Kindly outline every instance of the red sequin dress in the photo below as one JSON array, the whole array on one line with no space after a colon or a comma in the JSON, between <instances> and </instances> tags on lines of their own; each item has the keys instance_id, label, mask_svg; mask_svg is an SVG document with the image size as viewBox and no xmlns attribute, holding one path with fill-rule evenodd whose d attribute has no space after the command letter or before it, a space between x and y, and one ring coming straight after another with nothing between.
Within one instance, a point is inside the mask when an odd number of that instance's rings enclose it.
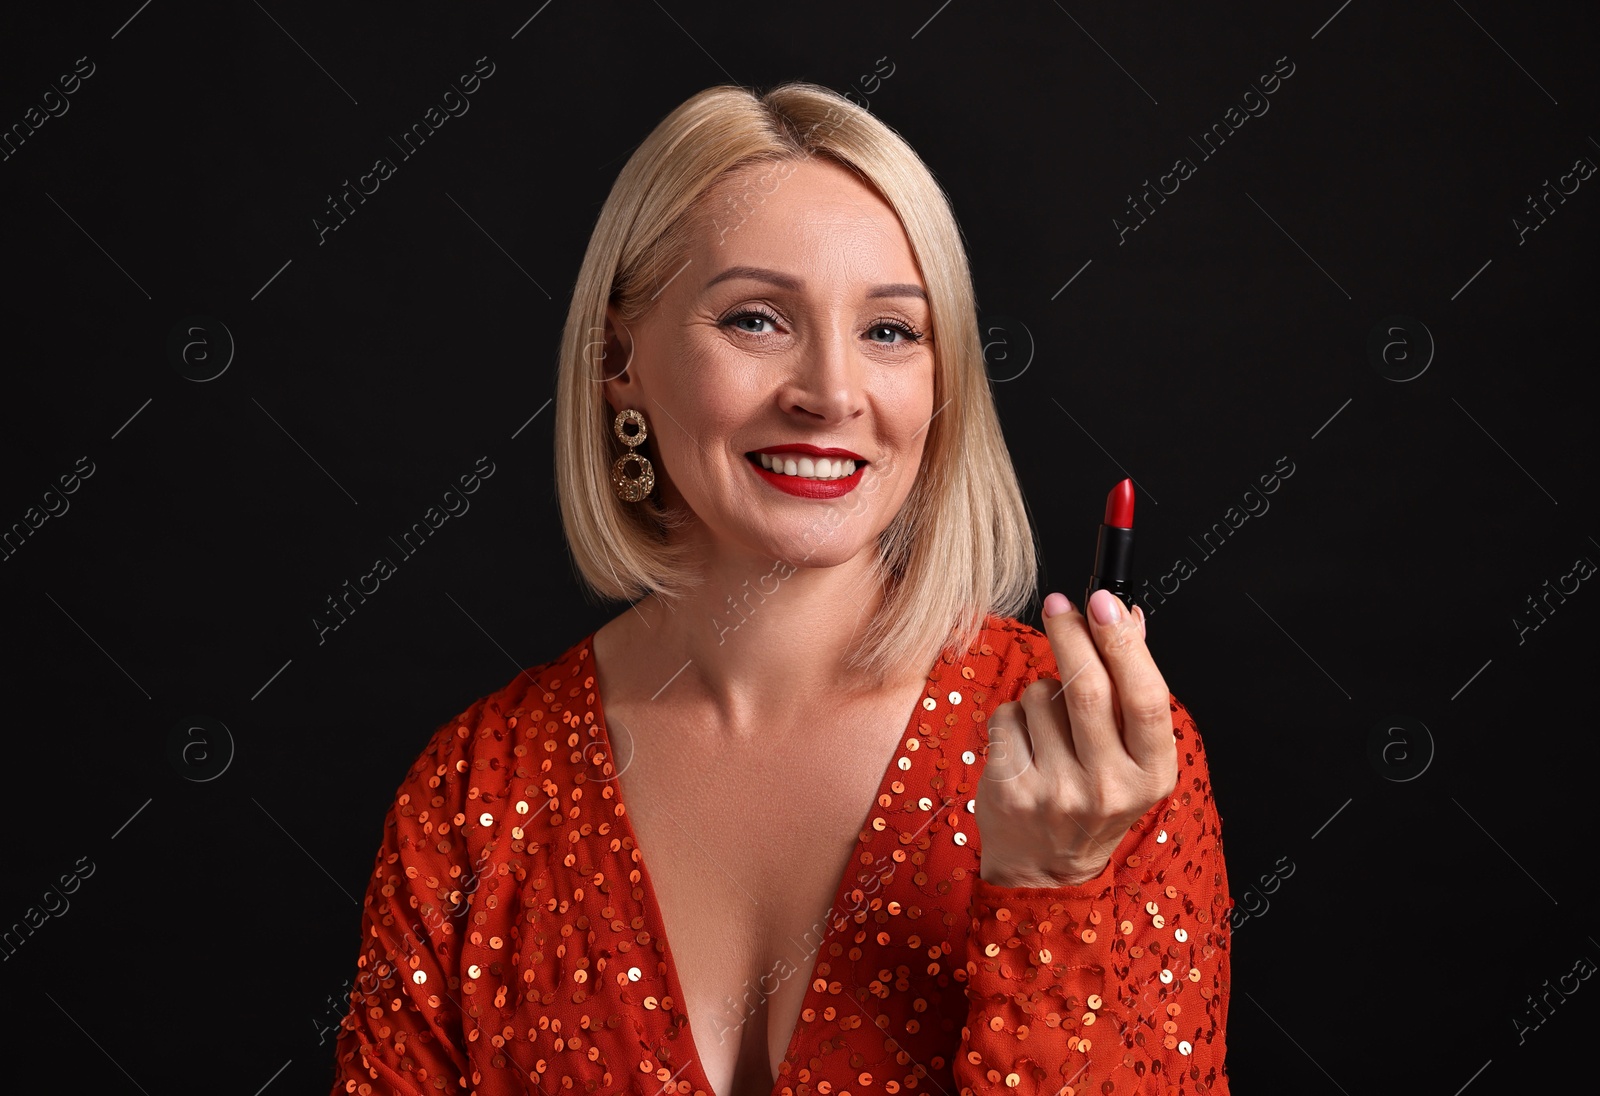
<instances>
[{"instance_id":1,"label":"red sequin dress","mask_svg":"<svg viewBox=\"0 0 1600 1096\"><path fill-rule=\"evenodd\" d=\"M1040 675L1060 679L1048 637L1017 620L990 615L977 642L960 659L939 660L861 826L858 848L840 881L796 1027L779 1068L773 1096L864 1096L871 1093L1228 1094L1224 1040L1229 994L1229 891L1207 761L1194 721L1175 697L1171 702L1180 770L1175 791L1130 828L1099 879L1063 888L1006 888L981 880L974 797L985 753L988 715ZM591 635L554 661L527 670L438 729L397 790L363 904L357 978L337 1040L335 1093L419 1094L625 1093L714 1096L698 1058L656 899L613 773L596 684Z\"/></svg>"}]
</instances>

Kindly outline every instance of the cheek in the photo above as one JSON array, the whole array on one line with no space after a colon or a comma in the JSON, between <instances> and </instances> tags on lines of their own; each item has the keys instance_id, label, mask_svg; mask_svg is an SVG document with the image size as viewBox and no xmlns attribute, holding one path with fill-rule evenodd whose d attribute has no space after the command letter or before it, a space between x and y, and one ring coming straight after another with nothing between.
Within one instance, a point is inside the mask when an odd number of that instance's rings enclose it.
<instances>
[{"instance_id":1,"label":"cheek","mask_svg":"<svg viewBox=\"0 0 1600 1096\"><path fill-rule=\"evenodd\" d=\"M672 418L666 419L665 427L682 436L685 443L691 436L697 444L694 452L709 455L719 446L724 447L731 436L742 436L752 418L756 417L759 396L743 387L735 379L708 373L683 378L673 384L667 396L658 398L662 407L670 410Z\"/></svg>"},{"instance_id":2,"label":"cheek","mask_svg":"<svg viewBox=\"0 0 1600 1096\"><path fill-rule=\"evenodd\" d=\"M922 373L888 377L875 399L877 413L884 424L886 439L895 449L896 479L894 493L902 501L911 493L927 441L929 424L935 414L931 365Z\"/></svg>"},{"instance_id":3,"label":"cheek","mask_svg":"<svg viewBox=\"0 0 1600 1096\"><path fill-rule=\"evenodd\" d=\"M738 439L749 442L749 424L761 415L762 401L772 394L762 387L761 373L746 360L736 359L725 347L686 344L679 348L669 367L653 379L647 414L658 451L678 481L703 480L717 475L714 469Z\"/></svg>"},{"instance_id":4,"label":"cheek","mask_svg":"<svg viewBox=\"0 0 1600 1096\"><path fill-rule=\"evenodd\" d=\"M919 444L927 436L924 428L935 414L933 374L931 365L911 366L900 372L885 373L874 398L886 422L891 423L895 437L903 445Z\"/></svg>"}]
</instances>

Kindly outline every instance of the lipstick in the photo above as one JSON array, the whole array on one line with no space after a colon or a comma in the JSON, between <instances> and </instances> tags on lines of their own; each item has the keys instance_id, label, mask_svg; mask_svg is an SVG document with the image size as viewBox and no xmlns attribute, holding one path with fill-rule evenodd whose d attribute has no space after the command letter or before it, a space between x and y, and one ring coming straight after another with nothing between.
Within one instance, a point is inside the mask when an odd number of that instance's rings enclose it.
<instances>
[{"instance_id":1,"label":"lipstick","mask_svg":"<svg viewBox=\"0 0 1600 1096\"><path fill-rule=\"evenodd\" d=\"M860 484L864 475L865 465L859 465L851 475L837 479L821 480L778 474L762 467L754 461L747 461L757 476L778 489L794 496L813 499L830 499L844 496Z\"/></svg>"},{"instance_id":2,"label":"lipstick","mask_svg":"<svg viewBox=\"0 0 1600 1096\"><path fill-rule=\"evenodd\" d=\"M862 482L867 461L854 452L838 448L822 448L809 444L798 443L771 446L748 453L745 458L756 474L773 486L793 496L812 499L829 499L841 497L851 491ZM761 467L759 454L796 453L835 460L850 459L856 461L856 468L849 476L833 479L823 480L780 474Z\"/></svg>"},{"instance_id":3,"label":"lipstick","mask_svg":"<svg viewBox=\"0 0 1600 1096\"><path fill-rule=\"evenodd\" d=\"M1087 614L1089 599L1097 589L1107 589L1123 601L1130 612L1133 605L1134 593L1132 578L1134 490L1131 478L1124 478L1112 488L1107 498L1103 521L1099 528L1093 569L1083 598L1082 611Z\"/></svg>"}]
</instances>

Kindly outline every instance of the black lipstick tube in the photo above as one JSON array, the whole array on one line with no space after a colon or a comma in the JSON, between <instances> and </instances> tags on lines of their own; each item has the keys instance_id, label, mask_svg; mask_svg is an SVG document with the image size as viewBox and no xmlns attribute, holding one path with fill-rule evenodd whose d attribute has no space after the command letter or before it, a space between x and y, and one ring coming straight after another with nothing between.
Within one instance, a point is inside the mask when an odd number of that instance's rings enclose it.
<instances>
[{"instance_id":1,"label":"black lipstick tube","mask_svg":"<svg viewBox=\"0 0 1600 1096\"><path fill-rule=\"evenodd\" d=\"M1089 599L1096 590L1106 589L1123 601L1131 614L1134 599L1133 572L1134 542L1133 529L1114 526L1102 523L1099 528L1093 568L1084 596L1081 611L1087 615Z\"/></svg>"}]
</instances>

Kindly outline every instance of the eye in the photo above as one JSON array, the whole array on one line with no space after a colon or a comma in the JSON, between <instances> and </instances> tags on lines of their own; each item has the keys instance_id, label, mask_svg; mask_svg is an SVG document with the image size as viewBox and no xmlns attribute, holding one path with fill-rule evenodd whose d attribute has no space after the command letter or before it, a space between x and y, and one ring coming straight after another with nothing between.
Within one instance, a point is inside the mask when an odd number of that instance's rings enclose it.
<instances>
[{"instance_id":1,"label":"eye","mask_svg":"<svg viewBox=\"0 0 1600 1096\"><path fill-rule=\"evenodd\" d=\"M867 330L869 340L887 346L923 342L925 334L900 320L884 318L874 322ZM730 326L749 335L765 335L771 333L760 329L759 324L763 322L776 326L781 322L777 316L762 308L750 307L731 314L719 321L722 326ZM744 326L748 321L756 321L757 327ZM883 333L889 333L887 338L876 337Z\"/></svg>"},{"instance_id":2,"label":"eye","mask_svg":"<svg viewBox=\"0 0 1600 1096\"><path fill-rule=\"evenodd\" d=\"M775 325L779 322L778 318L765 310L754 308L742 310L724 318L720 323L724 326L736 325L742 321L749 319L766 322ZM748 334L766 334L764 332L746 327L737 327L737 329Z\"/></svg>"},{"instance_id":3,"label":"eye","mask_svg":"<svg viewBox=\"0 0 1600 1096\"><path fill-rule=\"evenodd\" d=\"M916 330L908 325L896 320L881 320L874 323L868 330L869 335L886 331L900 334L906 342L921 342L924 337L923 333ZM872 339L881 342L887 345L895 345L895 340L886 340Z\"/></svg>"}]
</instances>

